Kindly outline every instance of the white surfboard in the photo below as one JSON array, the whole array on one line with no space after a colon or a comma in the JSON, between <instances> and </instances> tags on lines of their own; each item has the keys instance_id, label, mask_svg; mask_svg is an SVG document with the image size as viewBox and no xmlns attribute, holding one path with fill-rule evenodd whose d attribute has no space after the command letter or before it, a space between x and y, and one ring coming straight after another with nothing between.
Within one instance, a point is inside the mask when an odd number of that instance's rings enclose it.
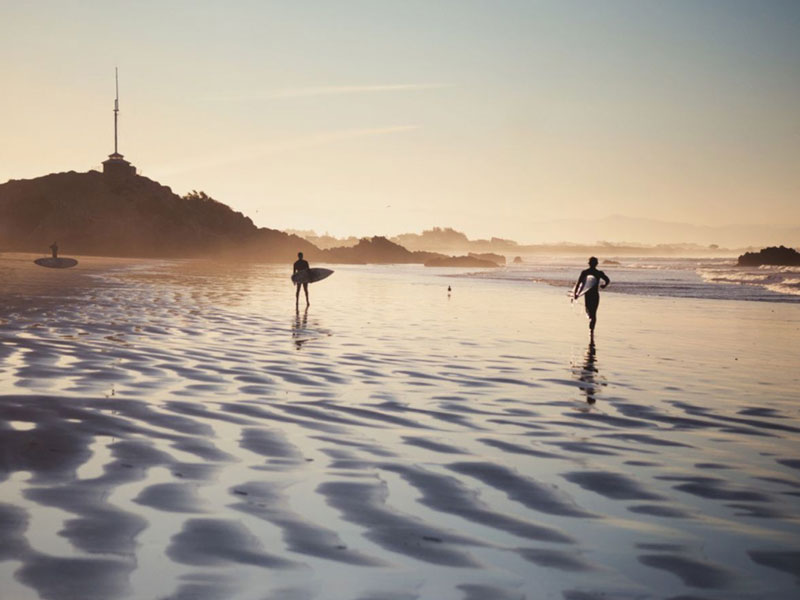
<instances>
[{"instance_id":1,"label":"white surfboard","mask_svg":"<svg viewBox=\"0 0 800 600\"><path fill-rule=\"evenodd\" d=\"M598 285L598 279L593 275L587 275L587 276L584 282L577 291L576 298L578 298L584 295L592 289Z\"/></svg>"}]
</instances>

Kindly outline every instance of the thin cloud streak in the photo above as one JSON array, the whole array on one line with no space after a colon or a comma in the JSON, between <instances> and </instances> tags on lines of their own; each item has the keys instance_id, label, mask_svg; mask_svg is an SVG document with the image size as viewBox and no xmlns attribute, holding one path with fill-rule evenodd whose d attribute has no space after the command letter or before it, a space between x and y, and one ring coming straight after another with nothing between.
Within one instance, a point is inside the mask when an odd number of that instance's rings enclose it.
<instances>
[{"instance_id":1,"label":"thin cloud streak","mask_svg":"<svg viewBox=\"0 0 800 600\"><path fill-rule=\"evenodd\" d=\"M296 88L290 88L232 96L225 96L220 98L229 100L240 99L285 99L369 93L417 91L448 88L453 86L449 84L436 83L418 84L408 84L357 85L323 86Z\"/></svg>"},{"instance_id":2,"label":"thin cloud streak","mask_svg":"<svg viewBox=\"0 0 800 600\"><path fill-rule=\"evenodd\" d=\"M268 93L263 97L267 98L288 98L320 96L380 92L405 91L411 91L433 89L440 89L450 86L447 84L389 84L385 85L362 85L340 86L326 86L279 90L274 92Z\"/></svg>"},{"instance_id":3,"label":"thin cloud streak","mask_svg":"<svg viewBox=\"0 0 800 600\"><path fill-rule=\"evenodd\" d=\"M266 156L301 149L321 146L354 139L394 134L416 130L420 127L416 125L404 125L377 128L356 129L322 132L310 135L261 144L257 144L239 148L224 155L200 157L187 161L154 169L154 173L160 176L209 169L262 158Z\"/></svg>"}]
</instances>

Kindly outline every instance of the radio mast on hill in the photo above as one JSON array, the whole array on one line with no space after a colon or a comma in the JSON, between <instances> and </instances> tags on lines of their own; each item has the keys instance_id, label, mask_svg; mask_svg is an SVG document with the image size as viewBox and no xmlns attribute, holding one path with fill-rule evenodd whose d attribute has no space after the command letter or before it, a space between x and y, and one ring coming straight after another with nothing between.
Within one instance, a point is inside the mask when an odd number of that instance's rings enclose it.
<instances>
[{"instance_id":1,"label":"radio mast on hill","mask_svg":"<svg viewBox=\"0 0 800 600\"><path fill-rule=\"evenodd\" d=\"M114 119L114 151L107 160L103 162L103 174L117 179L136 174L136 168L124 159L122 155L118 151L118 125L119 101L118 68L115 66L115 84Z\"/></svg>"},{"instance_id":2,"label":"radio mast on hill","mask_svg":"<svg viewBox=\"0 0 800 600\"><path fill-rule=\"evenodd\" d=\"M118 123L119 101L118 71L118 67L115 67L115 89L116 93L114 107L114 154L118 154Z\"/></svg>"}]
</instances>

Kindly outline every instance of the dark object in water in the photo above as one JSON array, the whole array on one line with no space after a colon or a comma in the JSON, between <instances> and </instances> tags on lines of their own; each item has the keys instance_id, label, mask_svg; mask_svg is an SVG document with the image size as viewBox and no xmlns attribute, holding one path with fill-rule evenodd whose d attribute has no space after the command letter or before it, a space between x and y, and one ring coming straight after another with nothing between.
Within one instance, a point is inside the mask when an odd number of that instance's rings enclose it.
<instances>
[{"instance_id":1,"label":"dark object in water","mask_svg":"<svg viewBox=\"0 0 800 600\"><path fill-rule=\"evenodd\" d=\"M754 266L769 265L792 266L800 266L800 254L794 249L781 246L779 247L768 247L763 249L758 252L748 252L738 257L738 266Z\"/></svg>"},{"instance_id":2,"label":"dark object in water","mask_svg":"<svg viewBox=\"0 0 800 600\"><path fill-rule=\"evenodd\" d=\"M50 268L68 268L78 265L78 260L70 258L60 258L47 257L37 259L34 261L37 265Z\"/></svg>"}]
</instances>

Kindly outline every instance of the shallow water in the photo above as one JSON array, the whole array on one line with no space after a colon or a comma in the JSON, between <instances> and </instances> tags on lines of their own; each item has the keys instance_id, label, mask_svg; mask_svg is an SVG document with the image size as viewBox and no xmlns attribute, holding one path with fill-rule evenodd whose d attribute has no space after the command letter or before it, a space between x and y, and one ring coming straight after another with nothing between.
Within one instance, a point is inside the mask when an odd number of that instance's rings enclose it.
<instances>
[{"instance_id":1,"label":"shallow water","mask_svg":"<svg viewBox=\"0 0 800 600\"><path fill-rule=\"evenodd\" d=\"M754 301L784 303L800 303L800 267L777 266L739 267L733 258L656 258L616 257L610 265L606 259L598 268L606 271L613 283L606 291L610 294L724 300ZM587 266L585 258L532 256L519 265L514 263L502 268L460 273L455 277L543 283L560 288L567 292L574 286L578 273Z\"/></svg>"},{"instance_id":2,"label":"shallow water","mask_svg":"<svg viewBox=\"0 0 800 600\"><path fill-rule=\"evenodd\" d=\"M800 574L800 415L797 401L800 310L796 304L603 295L595 344L589 345L586 318L556 287L526 282L442 277L443 271L412 267L337 267L334 276L310 287L312 307L296 311L287 269L261 265L83 260L77 269L50 275L16 255L0 257L6 284L0 327L0 468L0 597L27 598L566 598L795 598Z\"/></svg>"}]
</instances>

